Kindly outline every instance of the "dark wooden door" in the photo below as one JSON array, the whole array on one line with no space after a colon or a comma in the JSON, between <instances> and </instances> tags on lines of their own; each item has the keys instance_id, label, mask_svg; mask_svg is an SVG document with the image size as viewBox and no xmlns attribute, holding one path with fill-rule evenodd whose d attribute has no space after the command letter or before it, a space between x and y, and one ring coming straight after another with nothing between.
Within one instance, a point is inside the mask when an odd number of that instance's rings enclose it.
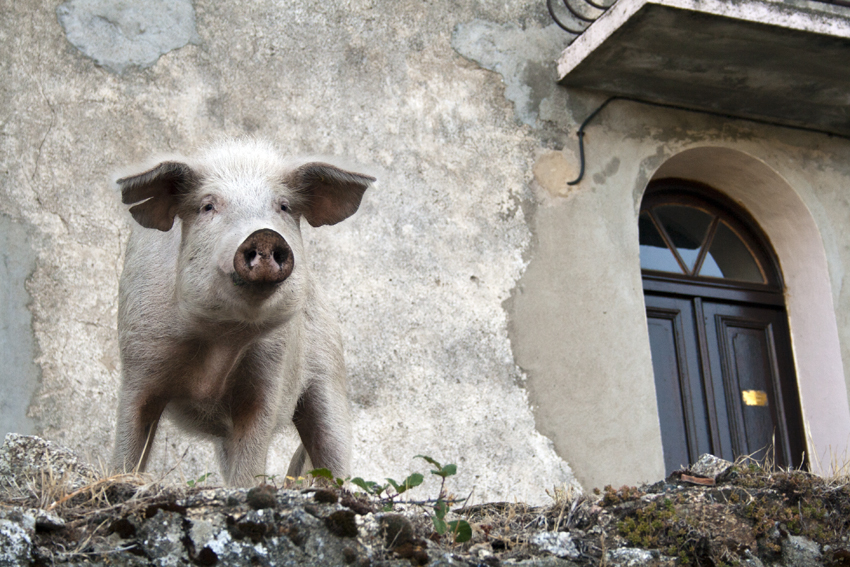
<instances>
[{"instance_id":1,"label":"dark wooden door","mask_svg":"<svg viewBox=\"0 0 850 567\"><path fill-rule=\"evenodd\" d=\"M646 293L647 314L665 461L667 473L693 462L703 453L707 452L729 460L746 454L762 460L769 448L773 448L775 463L784 466L799 466L803 460L803 436L796 382L790 352L790 341L784 309L776 306L733 303L704 298Z\"/></svg>"}]
</instances>

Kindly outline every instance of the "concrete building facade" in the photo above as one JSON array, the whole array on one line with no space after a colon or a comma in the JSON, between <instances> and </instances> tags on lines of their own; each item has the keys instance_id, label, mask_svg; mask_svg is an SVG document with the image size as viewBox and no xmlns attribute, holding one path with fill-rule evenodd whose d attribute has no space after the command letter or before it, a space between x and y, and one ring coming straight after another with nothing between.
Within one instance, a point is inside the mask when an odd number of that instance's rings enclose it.
<instances>
[{"instance_id":1,"label":"concrete building facade","mask_svg":"<svg viewBox=\"0 0 850 567\"><path fill-rule=\"evenodd\" d=\"M739 289L737 282L659 273L642 265L640 214L647 190L673 180L710 188L760 235L776 265L789 339L770 348L791 359L793 395L775 430L795 429L812 469L829 474L847 462L850 439L850 294L843 284L850 257L850 132L846 84L850 51L850 8L834 3L807 1L608 0L601 9L571 0L586 22L557 5L555 15L582 33L568 33L555 24L544 2L338 0L321 4L264 0L247 3L202 1L29 0L0 3L0 270L3 431L33 432L66 443L96 462L110 454L120 373L116 328L118 279L131 222L111 183L117 171L157 153L189 153L225 135L270 138L288 155L338 155L379 179L354 217L335 227L303 228L314 271L341 317L355 424L354 475L376 480L425 469L417 453L459 465L454 491L485 500L518 498L541 503L551 487L577 483L585 488L657 480L667 472L671 451L647 297L660 295L648 281ZM167 426L159 432L152 469L192 478L216 468L209 447ZM701 405L710 416L706 443L714 443L722 415L778 406L771 385L744 388L768 397L751 408L725 381L711 385L712 362L697 355L695 383L722 393ZM282 474L297 442L293 432L284 430L272 450L268 474ZM723 369L741 361L725 351ZM744 306L739 296L714 303Z\"/></svg>"}]
</instances>

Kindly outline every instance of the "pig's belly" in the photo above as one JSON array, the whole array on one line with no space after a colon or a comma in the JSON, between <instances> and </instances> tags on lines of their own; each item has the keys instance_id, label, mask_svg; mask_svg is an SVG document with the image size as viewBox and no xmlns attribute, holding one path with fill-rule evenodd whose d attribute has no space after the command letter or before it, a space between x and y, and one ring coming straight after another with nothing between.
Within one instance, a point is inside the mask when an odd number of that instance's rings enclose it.
<instances>
[{"instance_id":1,"label":"pig's belly","mask_svg":"<svg viewBox=\"0 0 850 567\"><path fill-rule=\"evenodd\" d=\"M179 426L192 433L217 437L228 437L233 429L233 422L229 413L222 404L213 402L203 402L183 400L173 400L166 406L165 415Z\"/></svg>"}]
</instances>

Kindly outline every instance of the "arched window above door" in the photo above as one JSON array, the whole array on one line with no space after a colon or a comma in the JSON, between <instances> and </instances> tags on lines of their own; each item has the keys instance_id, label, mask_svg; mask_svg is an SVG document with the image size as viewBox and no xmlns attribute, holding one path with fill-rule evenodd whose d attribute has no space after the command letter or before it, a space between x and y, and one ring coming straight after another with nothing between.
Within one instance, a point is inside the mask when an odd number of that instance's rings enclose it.
<instances>
[{"instance_id":1,"label":"arched window above door","mask_svg":"<svg viewBox=\"0 0 850 567\"><path fill-rule=\"evenodd\" d=\"M748 228L754 224L744 211L715 191L696 183L674 179L668 179L653 183L646 193L642 202L639 220L640 263L644 276L661 280L686 282L709 287L740 288L781 294L783 288L777 262L769 246L760 235Z\"/></svg>"}]
</instances>

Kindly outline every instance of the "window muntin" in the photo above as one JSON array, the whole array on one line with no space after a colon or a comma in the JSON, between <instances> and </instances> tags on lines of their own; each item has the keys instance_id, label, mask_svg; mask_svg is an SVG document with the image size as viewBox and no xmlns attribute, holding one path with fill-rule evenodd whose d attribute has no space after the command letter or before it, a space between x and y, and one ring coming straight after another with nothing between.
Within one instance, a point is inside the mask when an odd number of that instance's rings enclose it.
<instances>
[{"instance_id":1,"label":"window muntin","mask_svg":"<svg viewBox=\"0 0 850 567\"><path fill-rule=\"evenodd\" d=\"M701 249L713 220L712 215L694 207L679 205L661 205L654 208L653 213L655 217L662 225L688 271L692 273L696 265Z\"/></svg>"},{"instance_id":2,"label":"window muntin","mask_svg":"<svg viewBox=\"0 0 850 567\"><path fill-rule=\"evenodd\" d=\"M718 226L699 275L727 278L735 280L760 283L764 283L764 277L756 259L739 236L726 224L726 223L721 222Z\"/></svg>"},{"instance_id":3,"label":"window muntin","mask_svg":"<svg viewBox=\"0 0 850 567\"><path fill-rule=\"evenodd\" d=\"M668 246L656 227L653 221L648 213L640 213L639 222L640 260L642 269L679 273L683 273L677 258Z\"/></svg>"}]
</instances>

